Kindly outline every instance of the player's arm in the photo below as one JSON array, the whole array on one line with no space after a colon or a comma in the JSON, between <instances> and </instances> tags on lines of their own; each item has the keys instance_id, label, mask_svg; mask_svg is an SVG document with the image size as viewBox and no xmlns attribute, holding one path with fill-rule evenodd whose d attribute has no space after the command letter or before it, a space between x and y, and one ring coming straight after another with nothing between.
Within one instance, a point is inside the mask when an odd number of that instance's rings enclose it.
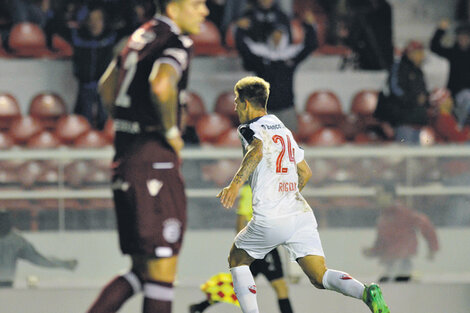
<instances>
[{"instance_id":1,"label":"player's arm","mask_svg":"<svg viewBox=\"0 0 470 313\"><path fill-rule=\"evenodd\" d=\"M309 166L305 160L303 160L297 164L298 180L298 185L299 191L302 191L308 181L311 177L312 176L312 172Z\"/></svg>"},{"instance_id":2,"label":"player's arm","mask_svg":"<svg viewBox=\"0 0 470 313\"><path fill-rule=\"evenodd\" d=\"M247 148L247 151L243 159L240 167L229 185L222 190L217 196L220 200L222 204L225 208L231 208L235 200L238 195L240 189L250 176L258 165L261 160L263 156L263 146L262 141L254 137L252 141Z\"/></svg>"},{"instance_id":3,"label":"player's arm","mask_svg":"<svg viewBox=\"0 0 470 313\"><path fill-rule=\"evenodd\" d=\"M113 59L102 76L99 81L98 88L99 93L101 97L102 102L109 112L111 108L114 103L116 99L116 94L117 94L116 90L118 82L118 74L117 63L116 59Z\"/></svg>"},{"instance_id":4,"label":"player's arm","mask_svg":"<svg viewBox=\"0 0 470 313\"><path fill-rule=\"evenodd\" d=\"M156 63L150 75L149 80L151 88L151 97L156 111L160 114L164 132L168 142L178 154L183 147L184 144L177 126L178 93L178 85L180 74L171 64L165 63Z\"/></svg>"}]
</instances>

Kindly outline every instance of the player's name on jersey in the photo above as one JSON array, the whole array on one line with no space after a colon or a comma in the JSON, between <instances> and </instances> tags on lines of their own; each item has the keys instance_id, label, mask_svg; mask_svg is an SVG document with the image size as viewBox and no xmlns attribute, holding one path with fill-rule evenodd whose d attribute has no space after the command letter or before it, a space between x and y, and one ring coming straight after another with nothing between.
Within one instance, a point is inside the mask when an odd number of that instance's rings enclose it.
<instances>
[{"instance_id":1,"label":"player's name on jersey","mask_svg":"<svg viewBox=\"0 0 470 313\"><path fill-rule=\"evenodd\" d=\"M283 192L296 191L297 189L297 183L293 182L279 182L279 187L278 192Z\"/></svg>"},{"instance_id":2,"label":"player's name on jersey","mask_svg":"<svg viewBox=\"0 0 470 313\"><path fill-rule=\"evenodd\" d=\"M264 128L262 129L275 130L283 128L283 125L279 124L271 125L263 125L265 124L262 125L260 126Z\"/></svg>"}]
</instances>

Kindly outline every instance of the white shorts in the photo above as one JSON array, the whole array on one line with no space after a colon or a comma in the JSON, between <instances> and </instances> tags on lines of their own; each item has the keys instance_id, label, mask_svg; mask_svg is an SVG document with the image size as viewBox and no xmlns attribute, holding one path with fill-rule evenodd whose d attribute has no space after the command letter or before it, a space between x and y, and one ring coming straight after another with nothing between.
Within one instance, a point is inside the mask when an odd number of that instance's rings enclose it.
<instances>
[{"instance_id":1,"label":"white shorts","mask_svg":"<svg viewBox=\"0 0 470 313\"><path fill-rule=\"evenodd\" d=\"M289 252L290 258L293 261L308 255L313 255L324 256L324 254L320 238L317 228L317 223L314 215L312 211L286 217L269 219L257 220L252 219L244 229L240 231L235 238L234 243L237 248L245 250L250 256L256 259L263 259L267 253L280 245L285 246Z\"/></svg>"}]
</instances>

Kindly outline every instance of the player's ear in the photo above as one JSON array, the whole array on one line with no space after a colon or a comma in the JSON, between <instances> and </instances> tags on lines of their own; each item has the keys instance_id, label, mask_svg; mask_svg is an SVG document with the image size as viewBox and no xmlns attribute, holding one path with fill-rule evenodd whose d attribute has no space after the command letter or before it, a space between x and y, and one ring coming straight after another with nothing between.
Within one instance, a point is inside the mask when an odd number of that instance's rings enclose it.
<instances>
[{"instance_id":1,"label":"player's ear","mask_svg":"<svg viewBox=\"0 0 470 313\"><path fill-rule=\"evenodd\" d=\"M166 14L172 19L176 19L178 16L180 12L180 8L177 1L173 1L169 3L166 8Z\"/></svg>"}]
</instances>

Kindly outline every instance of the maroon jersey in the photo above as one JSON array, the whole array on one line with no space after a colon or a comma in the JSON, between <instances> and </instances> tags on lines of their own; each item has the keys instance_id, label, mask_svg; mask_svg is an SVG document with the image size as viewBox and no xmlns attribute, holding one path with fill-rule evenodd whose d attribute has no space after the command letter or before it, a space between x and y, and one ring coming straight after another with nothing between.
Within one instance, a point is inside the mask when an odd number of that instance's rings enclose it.
<instances>
[{"instance_id":1,"label":"maroon jersey","mask_svg":"<svg viewBox=\"0 0 470 313\"><path fill-rule=\"evenodd\" d=\"M184 93L188 80L188 71L193 42L188 36L182 34L176 24L168 18L163 16L156 16L133 33L117 60L117 64L119 71L119 86L113 109L114 124L116 132L115 141L116 157L122 156L129 148L132 143L139 142L146 138L150 140L163 140L163 130L161 118L152 101L149 79L152 71L157 71L160 64L167 63L173 66L179 74L180 79L178 84L179 98L179 113Z\"/></svg>"}]
</instances>

